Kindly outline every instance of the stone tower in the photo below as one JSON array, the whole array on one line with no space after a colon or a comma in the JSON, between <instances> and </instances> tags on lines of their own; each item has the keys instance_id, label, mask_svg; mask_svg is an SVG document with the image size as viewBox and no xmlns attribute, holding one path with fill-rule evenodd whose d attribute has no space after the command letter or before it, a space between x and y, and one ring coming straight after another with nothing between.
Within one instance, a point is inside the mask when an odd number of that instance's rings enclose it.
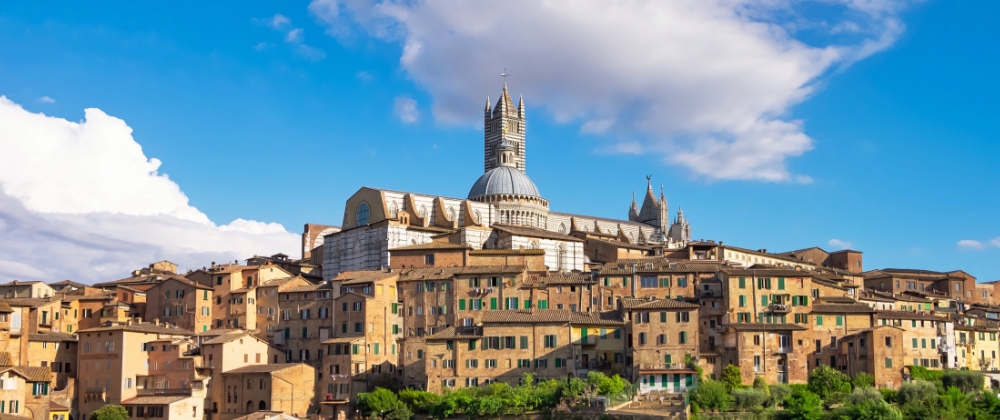
<instances>
[{"instance_id":1,"label":"stone tower","mask_svg":"<svg viewBox=\"0 0 1000 420\"><path fill-rule=\"evenodd\" d=\"M524 173L526 169L525 130L525 114L523 102L523 98L519 98L519 103L515 109L513 102L508 93L506 83L504 83L502 94L495 106L491 111L489 97L487 100L484 115L484 173L499 166L498 153L498 147L502 140L509 142L514 148L514 167Z\"/></svg>"}]
</instances>

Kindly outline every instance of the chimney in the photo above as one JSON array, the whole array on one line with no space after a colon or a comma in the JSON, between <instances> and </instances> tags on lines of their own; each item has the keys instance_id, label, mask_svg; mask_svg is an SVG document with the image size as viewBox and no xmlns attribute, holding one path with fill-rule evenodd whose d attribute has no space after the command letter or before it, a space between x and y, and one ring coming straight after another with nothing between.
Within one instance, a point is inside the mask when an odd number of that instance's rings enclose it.
<instances>
[{"instance_id":1,"label":"chimney","mask_svg":"<svg viewBox=\"0 0 1000 420\"><path fill-rule=\"evenodd\" d=\"M127 319L126 320L126 326L131 326L132 324L132 320L133 319L129 318Z\"/></svg>"},{"instance_id":2,"label":"chimney","mask_svg":"<svg viewBox=\"0 0 1000 420\"><path fill-rule=\"evenodd\" d=\"M155 318L154 320L154 324L155 326L159 326L160 325L160 321L159 318Z\"/></svg>"},{"instance_id":3,"label":"chimney","mask_svg":"<svg viewBox=\"0 0 1000 420\"><path fill-rule=\"evenodd\" d=\"M143 321L142 318L136 318L135 320L136 324L142 324Z\"/></svg>"}]
</instances>

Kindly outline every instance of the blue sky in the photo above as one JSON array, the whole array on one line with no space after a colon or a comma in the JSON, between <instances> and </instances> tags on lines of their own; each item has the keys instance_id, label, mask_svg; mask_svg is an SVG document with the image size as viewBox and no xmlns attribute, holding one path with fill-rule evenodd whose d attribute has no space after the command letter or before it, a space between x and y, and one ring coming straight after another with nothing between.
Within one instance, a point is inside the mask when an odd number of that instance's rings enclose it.
<instances>
[{"instance_id":1,"label":"blue sky","mask_svg":"<svg viewBox=\"0 0 1000 420\"><path fill-rule=\"evenodd\" d=\"M462 197L482 171L480 117L487 94L496 102L505 66L512 95L524 94L528 115L528 172L554 210L624 219L633 190L641 197L647 173L664 185L672 213L682 206L696 238L715 239L739 246L781 251L813 246L838 249L834 238L866 253L866 268L893 267L964 269L982 280L1000 279L1000 223L997 219L999 170L992 164L998 156L999 38L990 25L1000 6L992 2L887 2L879 9L852 8L835 1L736 10L738 17L787 32L774 38L743 27L726 32L725 46L749 37L761 51L749 57L723 48L662 61L649 59L664 47L632 42L626 52L578 45L574 21L555 21L532 42L519 42L517 34L554 20L551 10L523 10L525 28L505 21L494 36L463 27L461 10L442 11L419 3L348 7L321 1L203 5L114 3L86 4L5 3L0 9L0 94L26 110L80 123L88 107L125 121L145 157L162 161L157 174L167 174L189 201L170 208L194 207L221 228L235 219L277 223L296 234L304 223L341 224L344 200L362 185ZM98 274L86 267L26 268L2 263L31 257L0 247L0 277L102 278L171 253L158 248L137 256L111 251L77 263L107 265ZM6 191L32 215L99 212L140 216L181 211L150 212L134 206L60 207L57 193L44 206L30 194ZM205 259L273 249L260 238L232 238L250 244L234 253L224 247L201 250L187 257L189 266L209 263ZM702 35L664 30L662 44L699 51L718 47ZM669 27L686 9L665 14L651 27ZM613 21L605 28L623 39L649 39L646 33L613 32ZM39 144L47 139L8 135L4 141ZM0 186L11 185L21 172L0 172ZM299 255L286 234L277 249ZM27 190L36 191L56 182L43 176ZM415 102L415 113L401 113L400 103ZM704 23L731 29L733 20ZM598 19L581 10L572 20ZM127 195L113 195L104 202L129 201ZM39 237L22 225L25 240ZM509 37L504 45L483 40ZM880 45L866 52L866 40ZM59 220L80 226L93 222Z\"/></svg>"}]
</instances>

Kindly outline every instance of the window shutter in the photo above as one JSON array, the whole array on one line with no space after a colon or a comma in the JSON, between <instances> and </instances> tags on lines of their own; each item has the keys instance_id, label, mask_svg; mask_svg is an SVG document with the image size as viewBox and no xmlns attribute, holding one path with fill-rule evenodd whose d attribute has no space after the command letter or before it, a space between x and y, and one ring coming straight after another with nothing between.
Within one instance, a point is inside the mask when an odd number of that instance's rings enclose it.
<instances>
[{"instance_id":1,"label":"window shutter","mask_svg":"<svg viewBox=\"0 0 1000 420\"><path fill-rule=\"evenodd\" d=\"M528 347L528 337L526 336L521 336L520 339L520 348L523 349L527 349Z\"/></svg>"},{"instance_id":2,"label":"window shutter","mask_svg":"<svg viewBox=\"0 0 1000 420\"><path fill-rule=\"evenodd\" d=\"M460 299L459 302L459 310L465 310L466 308L466 300L464 299Z\"/></svg>"},{"instance_id":3,"label":"window shutter","mask_svg":"<svg viewBox=\"0 0 1000 420\"><path fill-rule=\"evenodd\" d=\"M497 308L497 298L495 297L491 298L490 299L490 309L492 310L496 310Z\"/></svg>"},{"instance_id":4,"label":"window shutter","mask_svg":"<svg viewBox=\"0 0 1000 420\"><path fill-rule=\"evenodd\" d=\"M780 290L784 290L785 288L785 278L779 277L778 280L778 289Z\"/></svg>"},{"instance_id":5,"label":"window shutter","mask_svg":"<svg viewBox=\"0 0 1000 420\"><path fill-rule=\"evenodd\" d=\"M667 312L663 311L661 311L660 314L660 322L663 323L667 322Z\"/></svg>"},{"instance_id":6,"label":"window shutter","mask_svg":"<svg viewBox=\"0 0 1000 420\"><path fill-rule=\"evenodd\" d=\"M744 277L740 277L739 280L739 287L740 289L744 289L746 285L745 282L746 278Z\"/></svg>"}]
</instances>

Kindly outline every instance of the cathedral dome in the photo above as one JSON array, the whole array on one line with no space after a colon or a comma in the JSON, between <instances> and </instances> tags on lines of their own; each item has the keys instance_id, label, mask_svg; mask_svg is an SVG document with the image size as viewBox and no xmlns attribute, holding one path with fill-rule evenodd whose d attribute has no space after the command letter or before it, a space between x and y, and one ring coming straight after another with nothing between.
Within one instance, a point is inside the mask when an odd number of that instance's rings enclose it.
<instances>
[{"instance_id":1,"label":"cathedral dome","mask_svg":"<svg viewBox=\"0 0 1000 420\"><path fill-rule=\"evenodd\" d=\"M512 166L500 166L490 170L482 175L475 183L472 187L468 195L468 199L474 199L486 196L497 195L513 195L520 196L541 197L539 191L535 185L525 173Z\"/></svg>"}]
</instances>

